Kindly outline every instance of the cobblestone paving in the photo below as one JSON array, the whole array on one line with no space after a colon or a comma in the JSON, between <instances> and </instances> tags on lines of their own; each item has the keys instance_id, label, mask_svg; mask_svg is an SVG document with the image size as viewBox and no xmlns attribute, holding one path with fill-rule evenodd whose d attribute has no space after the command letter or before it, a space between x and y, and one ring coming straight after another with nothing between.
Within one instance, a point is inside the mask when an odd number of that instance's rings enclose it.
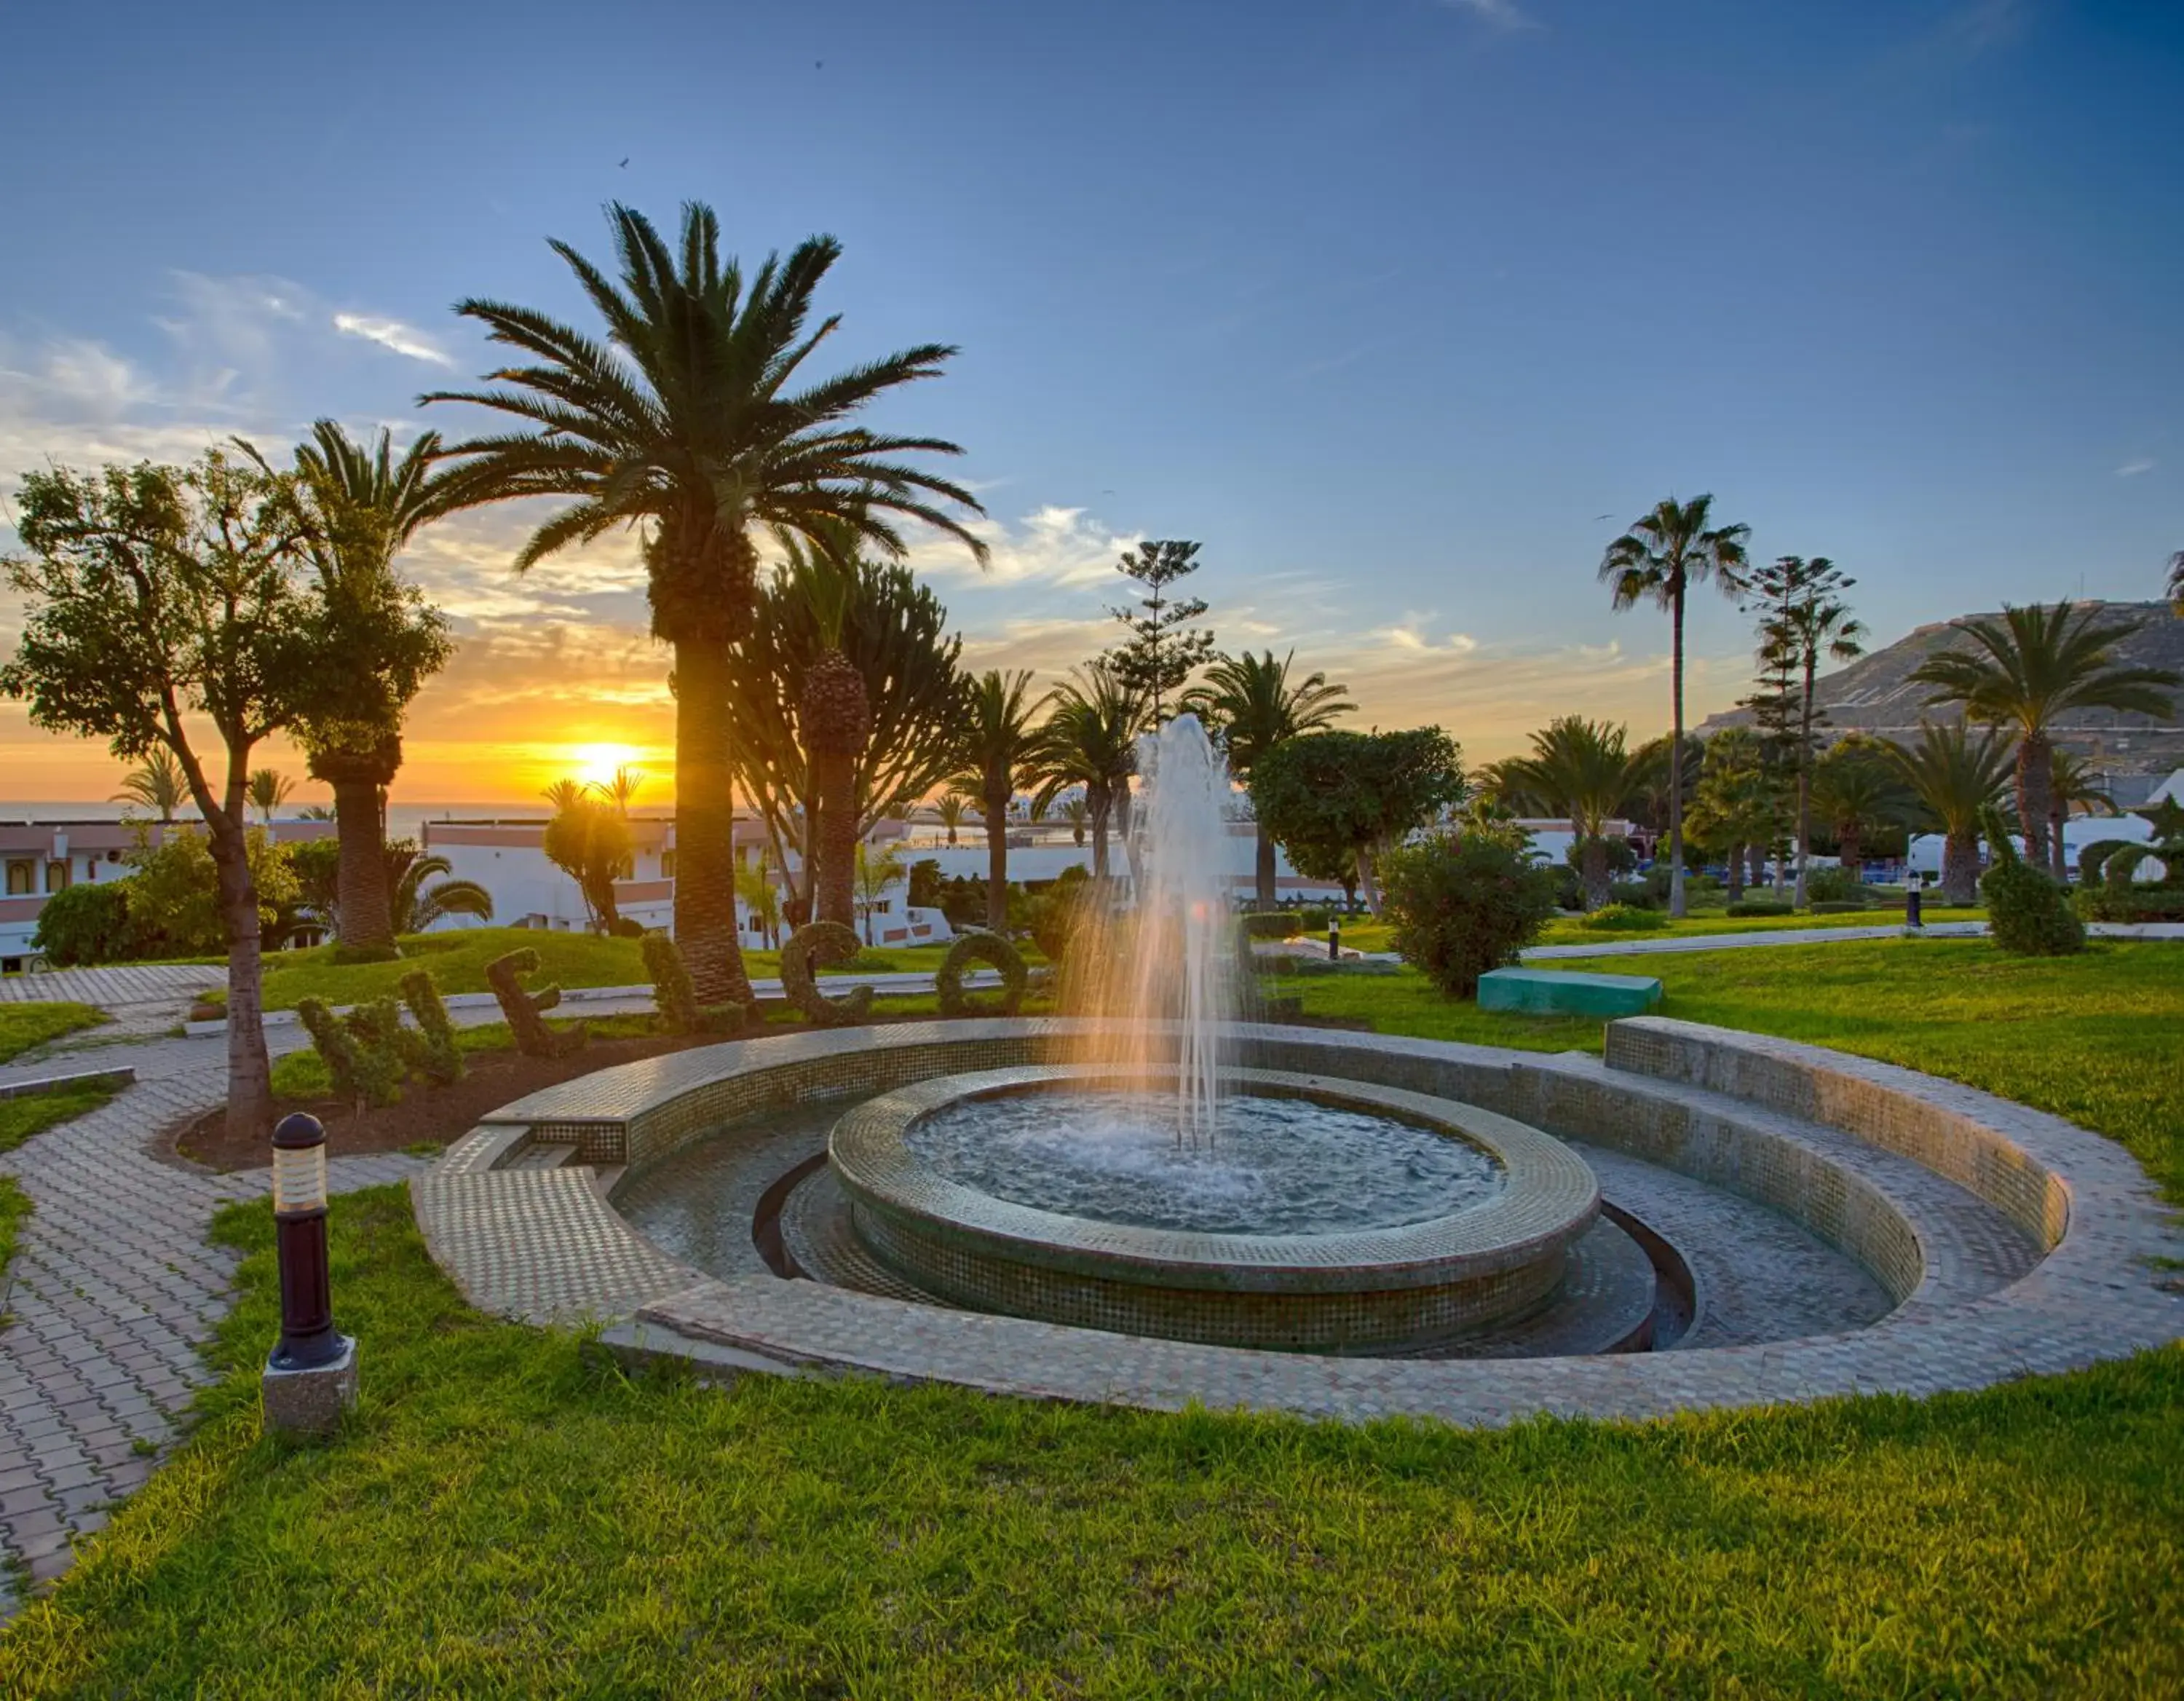
<instances>
[{"instance_id":1,"label":"cobblestone paving","mask_svg":"<svg viewBox=\"0 0 2184 1701\"><path fill-rule=\"evenodd\" d=\"M35 1202L11 1265L0 1280L13 1322L0 1331L0 1549L16 1576L0 1579L0 1622L14 1614L20 1576L46 1582L72 1563L72 1542L102 1527L109 1506L141 1486L178 1436L192 1394L211 1378L198 1352L227 1307L235 1258L204 1240L212 1214L223 1205L265 1191L268 1171L223 1174L152 1156L147 1142L170 1121L215 1107L225 1095L222 1070L202 1068L141 1080L98 1111L38 1135L0 1161ZM329 1168L337 1192L404 1179L423 1166L414 1157L391 1156L337 1159Z\"/></svg>"},{"instance_id":2,"label":"cobblestone paving","mask_svg":"<svg viewBox=\"0 0 2184 1701\"><path fill-rule=\"evenodd\" d=\"M213 965L154 964L70 969L0 978L0 1002L70 1001L90 1004L106 1011L110 1020L95 1029L80 1030L47 1051L71 1050L165 1034L181 1025L197 991L226 984L226 968Z\"/></svg>"}]
</instances>

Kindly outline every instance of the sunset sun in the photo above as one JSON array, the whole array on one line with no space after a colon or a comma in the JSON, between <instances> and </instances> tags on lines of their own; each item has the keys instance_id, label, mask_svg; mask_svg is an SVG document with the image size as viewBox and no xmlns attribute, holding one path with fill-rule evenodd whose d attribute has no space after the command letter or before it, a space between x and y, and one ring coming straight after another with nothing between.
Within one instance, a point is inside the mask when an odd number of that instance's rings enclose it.
<instances>
[{"instance_id":1,"label":"sunset sun","mask_svg":"<svg viewBox=\"0 0 2184 1701\"><path fill-rule=\"evenodd\" d=\"M578 778L587 784L604 784L611 780L620 767L638 766L639 753L634 747L621 744L590 744L572 747L569 757Z\"/></svg>"}]
</instances>

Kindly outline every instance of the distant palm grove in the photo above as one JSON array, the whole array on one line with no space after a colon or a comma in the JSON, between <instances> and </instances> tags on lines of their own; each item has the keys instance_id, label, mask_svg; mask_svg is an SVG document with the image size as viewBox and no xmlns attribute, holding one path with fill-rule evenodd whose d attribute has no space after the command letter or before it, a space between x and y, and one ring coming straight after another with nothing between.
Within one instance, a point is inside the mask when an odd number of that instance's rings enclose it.
<instances>
[{"instance_id":1,"label":"distant palm grove","mask_svg":"<svg viewBox=\"0 0 2184 1701\"><path fill-rule=\"evenodd\" d=\"M1527 853L1524 820L1567 824L1566 908L1688 910L1696 867L1738 901L1770 871L1790 905L1852 898L1864 852L1917 830L1944 835L1943 895L1975 901L1985 840L2017 834L2031 866L2065 880L2063 823L2103 799L2053 742L2057 717L2090 706L2169 718L2176 676L2115 660L2124 624L2066 601L1971 623L1919 673L1936 716L1908 745L1830 735L1814 686L1866 644L1847 574L1824 556L1750 560L1751 528L1701 495L1659 500L1606 545L1596 569L1614 607L1664 615L1672 672L1662 739L1572 713L1549 717L1523 753L1471 770L1439 727L1358 733L1351 689L1290 653L1218 649L1205 600L1185 594L1201 544L1145 539L1123 555L1117 642L1045 687L1023 670L967 671L943 605L902 562L915 527L939 532L984 561L973 487L940 471L964 452L944 438L864 424L869 406L943 376L956 349L929 342L843 368L823 358L838 322L819 301L840 245L822 235L749 269L724 254L714 212L691 204L672 240L632 208L610 209L611 261L553 243L589 305L583 324L483 296L455 306L508 355L477 384L420 399L488 421L461 434L358 439L327 420L285 455L243 443L189 463L26 471L8 574L29 617L0 683L43 728L102 739L132 767L126 795L164 823L187 808L202 824L206 922L226 949L231 1127L262 1135L273 1107L259 1009L265 930L312 916L351 960L396 955L402 936L443 916L489 916L490 898L384 832L409 709L454 651L450 624L399 568L404 549L453 514L516 501L538 517L512 572L616 532L635 537L675 709L673 935L701 1006L749 1006L738 903L765 931L855 920L859 897L894 872L862 851L880 818L925 806L953 841L974 819L988 840L985 925L1008 930L1011 811L1067 820L1105 903L1130 828L1139 735L1184 711L1208 726L1256 823L1252 902L1277 906L1277 846L1301 876L1380 901L1384 877L1409 847L1489 837ZM1701 741L1685 725L1685 620L1692 596L1733 599L1757 620L1751 724ZM623 927L612 897L634 776L604 793L559 792L548 853L577 880L602 930ZM253 759L275 737L290 739L333 796L337 850L298 867L265 836L292 782ZM763 862L738 866L732 832L738 807L765 832Z\"/></svg>"}]
</instances>

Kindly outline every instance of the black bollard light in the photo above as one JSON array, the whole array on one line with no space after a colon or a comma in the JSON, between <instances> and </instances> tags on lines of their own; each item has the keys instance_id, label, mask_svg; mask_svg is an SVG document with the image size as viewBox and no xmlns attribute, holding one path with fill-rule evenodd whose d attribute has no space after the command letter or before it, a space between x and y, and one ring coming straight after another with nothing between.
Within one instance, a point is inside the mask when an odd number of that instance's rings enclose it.
<instances>
[{"instance_id":1,"label":"black bollard light","mask_svg":"<svg viewBox=\"0 0 2184 1701\"><path fill-rule=\"evenodd\" d=\"M314 1369L332 1364L348 1350L349 1343L335 1331L332 1312L327 1234L327 1175L325 1129L316 1118L300 1113L284 1117L273 1133L272 1184L281 1312L281 1336L268 1368L282 1371Z\"/></svg>"},{"instance_id":2,"label":"black bollard light","mask_svg":"<svg viewBox=\"0 0 2184 1701\"><path fill-rule=\"evenodd\" d=\"M1331 918L1329 929L1328 954L1330 960L1340 960L1341 948L1340 934L1340 925L1339 920Z\"/></svg>"},{"instance_id":3,"label":"black bollard light","mask_svg":"<svg viewBox=\"0 0 2184 1701\"><path fill-rule=\"evenodd\" d=\"M1909 929L1923 929L1922 911L1922 887L1914 883L1908 889L1906 900L1906 927Z\"/></svg>"}]
</instances>

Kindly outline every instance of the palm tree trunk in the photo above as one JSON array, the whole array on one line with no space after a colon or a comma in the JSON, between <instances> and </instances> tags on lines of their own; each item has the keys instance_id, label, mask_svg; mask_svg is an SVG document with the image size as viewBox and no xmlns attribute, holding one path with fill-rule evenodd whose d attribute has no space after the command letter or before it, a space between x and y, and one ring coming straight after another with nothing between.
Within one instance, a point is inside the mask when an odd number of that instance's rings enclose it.
<instances>
[{"instance_id":1,"label":"palm tree trunk","mask_svg":"<svg viewBox=\"0 0 2184 1701\"><path fill-rule=\"evenodd\" d=\"M332 783L339 849L337 879L338 945L351 951L393 949L395 942L377 797L376 778L359 776L351 770Z\"/></svg>"},{"instance_id":2,"label":"palm tree trunk","mask_svg":"<svg viewBox=\"0 0 2184 1701\"><path fill-rule=\"evenodd\" d=\"M2052 741L2044 731L2025 735L2019 746L2016 767L2016 800L2025 842L2026 859L2039 869L2052 868L2048 839L2052 790Z\"/></svg>"},{"instance_id":3,"label":"palm tree trunk","mask_svg":"<svg viewBox=\"0 0 2184 1701\"><path fill-rule=\"evenodd\" d=\"M817 919L853 925L855 911L856 815L850 794L854 784L855 758L848 754L831 752L813 757L815 787L819 800L816 836L818 853L814 889Z\"/></svg>"},{"instance_id":4,"label":"palm tree trunk","mask_svg":"<svg viewBox=\"0 0 2184 1701\"><path fill-rule=\"evenodd\" d=\"M1862 823L1854 818L1840 823L1838 828L1839 860L1843 870L1856 882L1862 876Z\"/></svg>"},{"instance_id":5,"label":"palm tree trunk","mask_svg":"<svg viewBox=\"0 0 2184 1701\"><path fill-rule=\"evenodd\" d=\"M1104 884L1108 878L1110 872L1109 839L1109 819L1112 806L1104 787L1088 787L1088 812L1091 826L1094 878Z\"/></svg>"},{"instance_id":6,"label":"palm tree trunk","mask_svg":"<svg viewBox=\"0 0 2184 1701\"><path fill-rule=\"evenodd\" d=\"M1669 911L1672 918L1681 919L1687 914L1683 861L1682 739L1684 728L1684 686L1685 667L1684 639L1685 600L1683 588L1680 583L1672 601L1672 740L1669 767L1670 890Z\"/></svg>"},{"instance_id":7,"label":"palm tree trunk","mask_svg":"<svg viewBox=\"0 0 2184 1701\"><path fill-rule=\"evenodd\" d=\"M1588 911L1598 909L1607 903L1611 895L1607 848L1605 837L1596 833L1585 837L1581 852L1585 905Z\"/></svg>"},{"instance_id":8,"label":"palm tree trunk","mask_svg":"<svg viewBox=\"0 0 2184 1701\"><path fill-rule=\"evenodd\" d=\"M1257 907L1263 912L1274 910L1276 905L1276 866L1275 845L1263 826L1256 826L1256 901Z\"/></svg>"},{"instance_id":9,"label":"palm tree trunk","mask_svg":"<svg viewBox=\"0 0 2184 1701\"><path fill-rule=\"evenodd\" d=\"M983 809L989 852L988 927L990 931L1005 936L1007 931L1007 794L997 800L990 788L984 796Z\"/></svg>"},{"instance_id":10,"label":"palm tree trunk","mask_svg":"<svg viewBox=\"0 0 2184 1701\"><path fill-rule=\"evenodd\" d=\"M1746 848L1742 844L1730 845L1728 855L1728 902L1737 903L1742 897L1745 885L1744 861Z\"/></svg>"},{"instance_id":11,"label":"palm tree trunk","mask_svg":"<svg viewBox=\"0 0 2184 1701\"><path fill-rule=\"evenodd\" d=\"M1979 839L1975 829L1948 832L1945 838L1941 887L1943 901L1953 906L1970 906L1977 901L1979 873Z\"/></svg>"},{"instance_id":12,"label":"palm tree trunk","mask_svg":"<svg viewBox=\"0 0 2184 1701\"><path fill-rule=\"evenodd\" d=\"M2051 873L2059 883L2068 884L2069 868L2064 827L2068 816L2068 808L2060 796L2053 794L2051 787L2049 813L2051 852Z\"/></svg>"},{"instance_id":13,"label":"palm tree trunk","mask_svg":"<svg viewBox=\"0 0 2184 1701\"><path fill-rule=\"evenodd\" d=\"M693 633L675 643L677 700L677 875L672 929L700 1004L749 1004L754 1001L736 927L733 841L733 819L729 723L726 686L731 660L729 643L724 636Z\"/></svg>"}]
</instances>

